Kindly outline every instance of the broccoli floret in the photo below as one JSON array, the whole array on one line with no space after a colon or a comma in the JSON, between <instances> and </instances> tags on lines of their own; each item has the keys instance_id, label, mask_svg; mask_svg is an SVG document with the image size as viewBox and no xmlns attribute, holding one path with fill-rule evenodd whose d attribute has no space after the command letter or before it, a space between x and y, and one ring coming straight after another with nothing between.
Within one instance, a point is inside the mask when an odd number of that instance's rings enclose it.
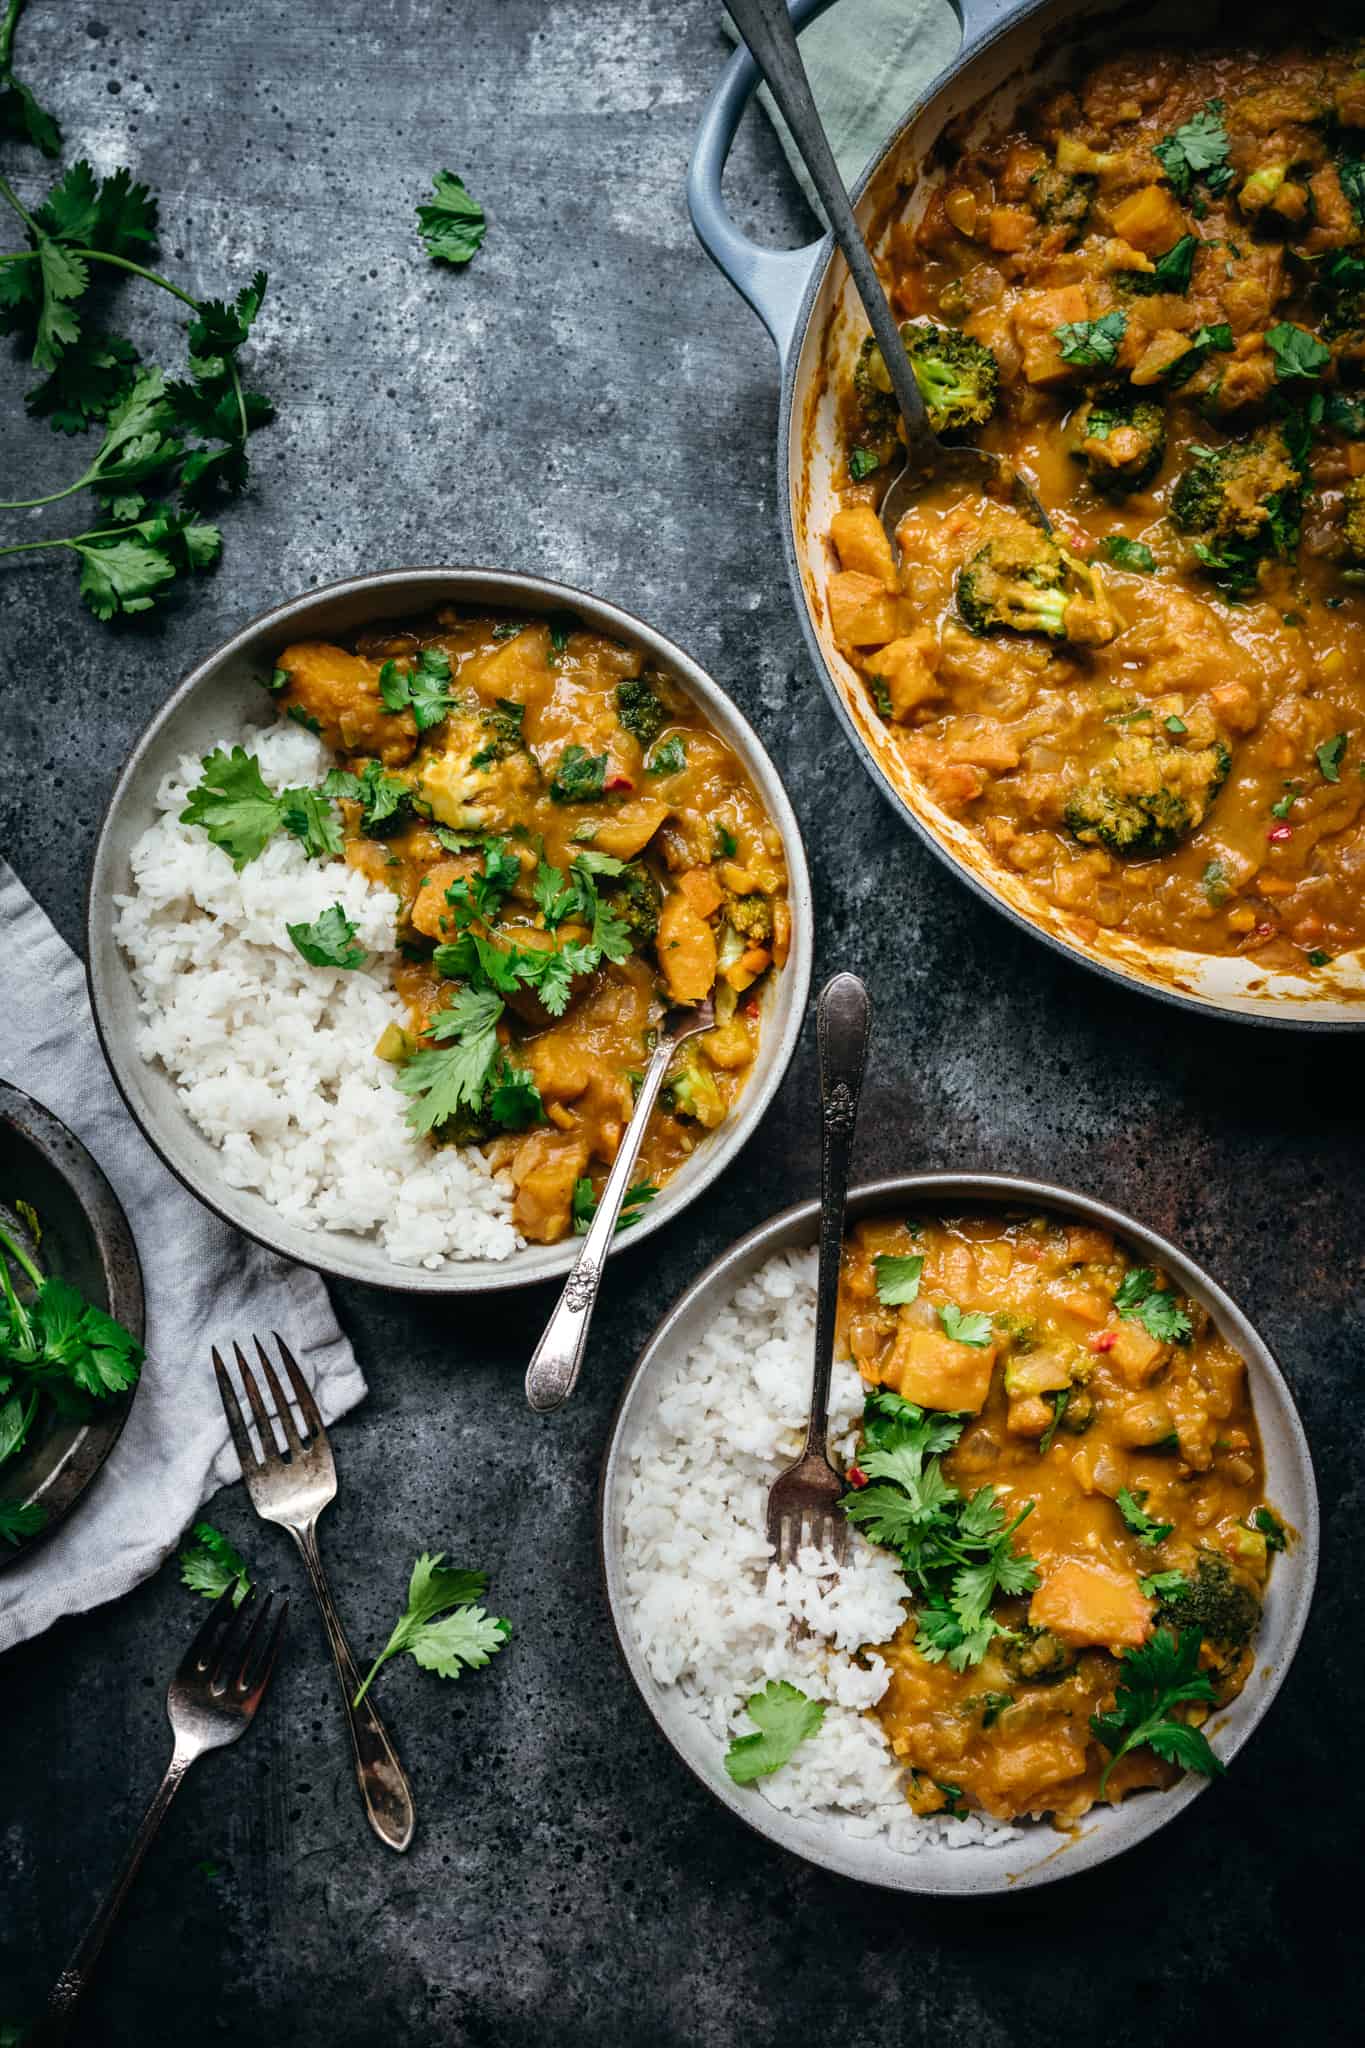
<instances>
[{"instance_id":1,"label":"broccoli floret","mask_svg":"<svg viewBox=\"0 0 1365 2048\"><path fill-rule=\"evenodd\" d=\"M729 896L726 908L726 920L739 935L751 943L765 945L771 940L773 933L772 909L770 899L761 893L756 892L741 896Z\"/></svg>"},{"instance_id":2,"label":"broccoli floret","mask_svg":"<svg viewBox=\"0 0 1365 2048\"><path fill-rule=\"evenodd\" d=\"M481 1107L467 1106L459 1107L430 1131L430 1140L437 1147L482 1144L493 1136L497 1128L491 1117L486 1116Z\"/></svg>"},{"instance_id":3,"label":"broccoli floret","mask_svg":"<svg viewBox=\"0 0 1365 2048\"><path fill-rule=\"evenodd\" d=\"M905 322L899 329L934 431L944 432L983 422L993 414L999 398L999 367L991 350L959 330L924 322ZM880 444L894 430L898 411L883 357L871 335L864 342L853 376L869 441Z\"/></svg>"},{"instance_id":4,"label":"broccoli floret","mask_svg":"<svg viewBox=\"0 0 1365 2048\"><path fill-rule=\"evenodd\" d=\"M666 1080L663 1092L667 1106L678 1116L693 1119L706 1128L712 1128L723 1120L725 1107L715 1076L693 1044L686 1044L681 1050Z\"/></svg>"},{"instance_id":5,"label":"broccoli floret","mask_svg":"<svg viewBox=\"0 0 1365 2048\"><path fill-rule=\"evenodd\" d=\"M1300 473L1280 431L1274 428L1216 450L1200 449L1177 482L1171 501L1171 516L1180 530L1194 537L1194 550L1201 564L1229 594L1236 595L1255 582L1261 560L1269 555L1290 556L1298 543Z\"/></svg>"},{"instance_id":6,"label":"broccoli floret","mask_svg":"<svg viewBox=\"0 0 1365 2048\"><path fill-rule=\"evenodd\" d=\"M996 533L958 573L955 597L961 619L973 633L984 635L998 628L1070 639L1081 644L1105 645L1120 630L1098 570L1063 551L1057 543L1021 515L1008 515Z\"/></svg>"},{"instance_id":7,"label":"broccoli floret","mask_svg":"<svg viewBox=\"0 0 1365 2048\"><path fill-rule=\"evenodd\" d=\"M1048 1630L1027 1624L1007 1636L1001 1644L1001 1653L1007 1669L1018 1682L1049 1683L1066 1676L1075 1667L1076 1655Z\"/></svg>"},{"instance_id":8,"label":"broccoli floret","mask_svg":"<svg viewBox=\"0 0 1365 2048\"><path fill-rule=\"evenodd\" d=\"M1084 1434L1092 1425L1096 1416L1096 1404L1090 1392L1085 1387L1073 1385L1069 1392L1065 1407L1060 1418L1059 1426L1069 1434L1078 1435Z\"/></svg>"},{"instance_id":9,"label":"broccoli floret","mask_svg":"<svg viewBox=\"0 0 1365 2048\"><path fill-rule=\"evenodd\" d=\"M627 864L619 876L597 878L598 891L612 911L628 925L633 945L639 950L650 945L657 935L663 891L655 877L643 862L633 861Z\"/></svg>"},{"instance_id":10,"label":"broccoli floret","mask_svg":"<svg viewBox=\"0 0 1365 2048\"><path fill-rule=\"evenodd\" d=\"M1072 455L1084 464L1095 488L1109 495L1121 495L1144 488L1160 469L1166 446L1166 418L1163 406L1134 392L1105 393L1083 403L1070 422L1069 441Z\"/></svg>"},{"instance_id":11,"label":"broccoli floret","mask_svg":"<svg viewBox=\"0 0 1365 2048\"><path fill-rule=\"evenodd\" d=\"M1163 853L1202 823L1229 770L1231 756L1221 740L1203 748L1185 748L1157 735L1134 731L1121 735L1109 757L1070 793L1064 813L1066 826L1081 843L1099 845L1114 853L1143 857Z\"/></svg>"},{"instance_id":12,"label":"broccoli floret","mask_svg":"<svg viewBox=\"0 0 1365 2048\"><path fill-rule=\"evenodd\" d=\"M1239 1675L1249 1645L1260 1623L1261 1601L1253 1585L1216 1552L1201 1549L1193 1579L1187 1579L1183 1591L1162 1595L1155 1620L1178 1631L1196 1630L1203 1640L1202 1660L1220 1687Z\"/></svg>"},{"instance_id":13,"label":"broccoli floret","mask_svg":"<svg viewBox=\"0 0 1365 2048\"><path fill-rule=\"evenodd\" d=\"M616 705L618 721L623 728L633 734L643 749L650 747L668 722L668 711L646 677L623 679L616 687Z\"/></svg>"},{"instance_id":14,"label":"broccoli floret","mask_svg":"<svg viewBox=\"0 0 1365 2048\"><path fill-rule=\"evenodd\" d=\"M1029 204L1045 226L1065 229L1067 245L1077 241L1088 216L1096 187L1096 178L1089 174L1064 170L1055 165L1049 165L1034 173L1030 179Z\"/></svg>"},{"instance_id":15,"label":"broccoli floret","mask_svg":"<svg viewBox=\"0 0 1365 2048\"><path fill-rule=\"evenodd\" d=\"M485 736L484 742L473 758L473 765L482 766L494 760L504 760L524 746L522 731L525 708L524 704L508 699L497 699L494 706L482 713L481 722Z\"/></svg>"}]
</instances>

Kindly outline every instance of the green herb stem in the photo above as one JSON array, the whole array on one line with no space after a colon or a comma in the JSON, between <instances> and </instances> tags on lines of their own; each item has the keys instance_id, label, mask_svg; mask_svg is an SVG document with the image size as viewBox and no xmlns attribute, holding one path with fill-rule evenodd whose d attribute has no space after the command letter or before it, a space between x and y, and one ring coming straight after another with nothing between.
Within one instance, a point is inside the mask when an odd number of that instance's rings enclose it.
<instances>
[{"instance_id":1,"label":"green herb stem","mask_svg":"<svg viewBox=\"0 0 1365 2048\"><path fill-rule=\"evenodd\" d=\"M4 1228L0 1226L0 1244L10 1252L35 1287L41 1286L43 1282L43 1275L17 1242L9 1234Z\"/></svg>"}]
</instances>

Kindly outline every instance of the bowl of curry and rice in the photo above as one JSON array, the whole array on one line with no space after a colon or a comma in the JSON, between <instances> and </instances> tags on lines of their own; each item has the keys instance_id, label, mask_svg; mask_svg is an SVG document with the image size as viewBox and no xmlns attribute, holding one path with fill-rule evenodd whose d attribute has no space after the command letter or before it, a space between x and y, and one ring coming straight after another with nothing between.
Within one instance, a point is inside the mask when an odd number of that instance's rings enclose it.
<instances>
[{"instance_id":1,"label":"bowl of curry and rice","mask_svg":"<svg viewBox=\"0 0 1365 2048\"><path fill-rule=\"evenodd\" d=\"M682 1052L646 1135L620 1241L644 1238L705 1189L751 1134L780 1083L795 1046L810 979L811 896L798 826L772 761L722 688L673 643L610 603L540 578L481 570L425 569L372 574L307 594L254 619L189 675L144 732L116 784L91 869L87 949L92 1003L106 1057L132 1114L168 1165L204 1203L271 1248L324 1271L406 1290L442 1293L522 1285L567 1272L605 1180L665 1008L712 998L716 1027Z\"/></svg>"}]
</instances>

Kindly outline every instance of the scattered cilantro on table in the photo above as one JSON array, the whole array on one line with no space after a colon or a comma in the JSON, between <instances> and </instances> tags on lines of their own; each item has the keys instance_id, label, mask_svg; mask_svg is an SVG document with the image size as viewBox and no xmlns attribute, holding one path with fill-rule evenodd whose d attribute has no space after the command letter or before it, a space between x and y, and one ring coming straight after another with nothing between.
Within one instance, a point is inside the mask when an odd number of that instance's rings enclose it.
<instances>
[{"instance_id":1,"label":"scattered cilantro on table","mask_svg":"<svg viewBox=\"0 0 1365 2048\"><path fill-rule=\"evenodd\" d=\"M1190 1320L1174 1292L1157 1286L1154 1272L1147 1268L1131 1268L1124 1274L1113 1302L1121 1319L1141 1322L1151 1337L1160 1342L1188 1342L1192 1332Z\"/></svg>"},{"instance_id":2,"label":"scattered cilantro on table","mask_svg":"<svg viewBox=\"0 0 1365 2048\"><path fill-rule=\"evenodd\" d=\"M1207 1776L1220 1775L1225 1769L1201 1731L1175 1716L1173 1710L1186 1703L1214 1704L1213 1682L1199 1669L1200 1635L1196 1629L1179 1634L1161 1627L1143 1647L1126 1652L1120 1661L1121 1675L1113 1709L1091 1716L1090 1727L1097 1739L1111 1752L1100 1778L1099 1793L1103 1798L1111 1772L1120 1759L1134 1749L1148 1747L1165 1760Z\"/></svg>"},{"instance_id":3,"label":"scattered cilantro on table","mask_svg":"<svg viewBox=\"0 0 1365 2048\"><path fill-rule=\"evenodd\" d=\"M1115 1502L1128 1529L1146 1546L1157 1547L1172 1534L1173 1524L1160 1522L1146 1512L1147 1493L1143 1490L1134 1491L1124 1486L1116 1495Z\"/></svg>"},{"instance_id":4,"label":"scattered cilantro on table","mask_svg":"<svg viewBox=\"0 0 1365 2048\"><path fill-rule=\"evenodd\" d=\"M468 191L460 177L447 170L440 170L433 178L434 198L417 205L418 231L430 257L453 266L461 266L469 262L481 246L486 232L486 218L484 210Z\"/></svg>"},{"instance_id":5,"label":"scattered cilantro on table","mask_svg":"<svg viewBox=\"0 0 1365 2048\"><path fill-rule=\"evenodd\" d=\"M347 916L343 906L339 902L324 910L312 924L302 922L286 926L287 933L299 954L312 965L342 969L353 969L362 966L367 956L364 948L355 942L358 926Z\"/></svg>"},{"instance_id":6,"label":"scattered cilantro on table","mask_svg":"<svg viewBox=\"0 0 1365 2048\"><path fill-rule=\"evenodd\" d=\"M408 1653L419 1666L445 1678L458 1678L465 1669L483 1668L512 1632L509 1621L489 1616L477 1603L487 1589L487 1578L483 1572L462 1570L443 1565L444 1553L421 1554L413 1567L404 1611L355 1696L357 1707L385 1663L396 1654Z\"/></svg>"},{"instance_id":7,"label":"scattered cilantro on table","mask_svg":"<svg viewBox=\"0 0 1365 2048\"><path fill-rule=\"evenodd\" d=\"M724 1758L725 1771L736 1784L744 1785L775 1771L789 1761L800 1743L816 1733L824 1719L825 1704L812 1700L787 1681L770 1680L763 1690L746 1700L746 1711L756 1725L757 1732L733 1738Z\"/></svg>"},{"instance_id":8,"label":"scattered cilantro on table","mask_svg":"<svg viewBox=\"0 0 1365 2048\"><path fill-rule=\"evenodd\" d=\"M210 1599L218 1599L232 1586L234 1608L238 1608L251 1590L252 1583L246 1563L229 1539L205 1520L193 1524L190 1534L182 1543L179 1554L182 1581L190 1590Z\"/></svg>"}]
</instances>

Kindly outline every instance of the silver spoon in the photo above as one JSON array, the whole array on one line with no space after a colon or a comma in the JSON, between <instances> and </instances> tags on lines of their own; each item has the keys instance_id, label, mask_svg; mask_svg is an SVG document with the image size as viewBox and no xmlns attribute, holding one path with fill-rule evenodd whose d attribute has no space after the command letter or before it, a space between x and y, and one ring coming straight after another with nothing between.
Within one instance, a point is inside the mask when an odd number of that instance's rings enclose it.
<instances>
[{"instance_id":1,"label":"silver spoon","mask_svg":"<svg viewBox=\"0 0 1365 2048\"><path fill-rule=\"evenodd\" d=\"M729 11L784 118L821 201L835 241L843 255L881 353L905 427L907 450L906 466L889 486L880 508L880 518L897 553L896 526L916 496L932 484L959 480L972 490L1012 502L1017 510L1048 532L1052 529L1043 507L1011 463L981 448L944 444L930 427L925 404L872 258L855 217L821 122L784 0L729 0Z\"/></svg>"},{"instance_id":2,"label":"silver spoon","mask_svg":"<svg viewBox=\"0 0 1365 2048\"><path fill-rule=\"evenodd\" d=\"M606 1258L650 1116L676 1049L687 1040L714 1027L714 1006L710 998L698 1006L674 1008L665 1014L627 1126L580 1253L528 1367L525 1385L529 1407L542 1414L556 1409L571 1395L578 1378Z\"/></svg>"}]
</instances>

